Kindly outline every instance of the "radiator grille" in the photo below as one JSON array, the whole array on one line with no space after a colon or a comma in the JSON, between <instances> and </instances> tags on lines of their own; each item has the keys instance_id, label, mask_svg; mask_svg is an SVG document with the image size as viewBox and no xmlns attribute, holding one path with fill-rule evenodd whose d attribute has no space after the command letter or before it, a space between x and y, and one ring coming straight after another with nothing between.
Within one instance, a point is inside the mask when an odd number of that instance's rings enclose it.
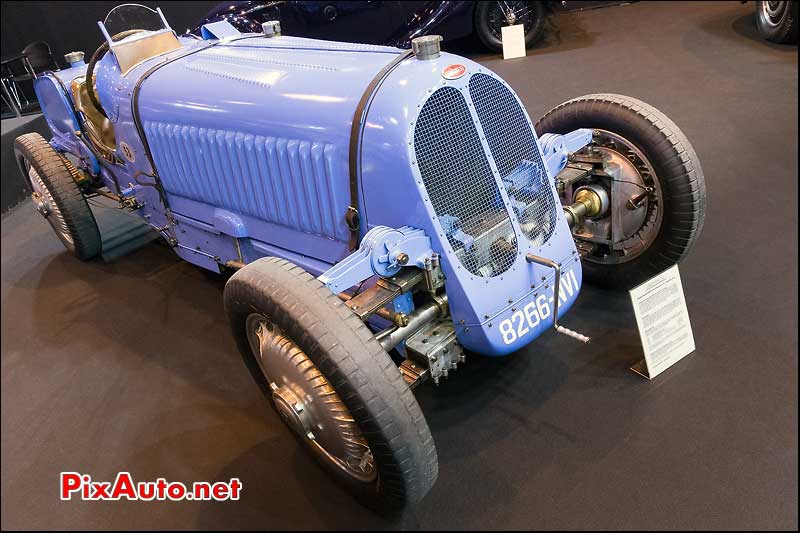
<instances>
[{"instance_id":1,"label":"radiator grille","mask_svg":"<svg viewBox=\"0 0 800 533\"><path fill-rule=\"evenodd\" d=\"M488 75L479 73L472 76L469 82L470 94L494 159L523 231L533 246L541 246L547 242L555 229L558 213L548 177L535 137L519 103L510 90L498 80Z\"/></svg>"},{"instance_id":2,"label":"radiator grille","mask_svg":"<svg viewBox=\"0 0 800 533\"><path fill-rule=\"evenodd\" d=\"M459 91L451 87L442 87L431 95L421 110L414 132L414 147L419 170L433 208L462 265L473 274L484 277L493 277L509 269L517 255L517 242L508 213L504 207L497 185L465 100Z\"/></svg>"}]
</instances>

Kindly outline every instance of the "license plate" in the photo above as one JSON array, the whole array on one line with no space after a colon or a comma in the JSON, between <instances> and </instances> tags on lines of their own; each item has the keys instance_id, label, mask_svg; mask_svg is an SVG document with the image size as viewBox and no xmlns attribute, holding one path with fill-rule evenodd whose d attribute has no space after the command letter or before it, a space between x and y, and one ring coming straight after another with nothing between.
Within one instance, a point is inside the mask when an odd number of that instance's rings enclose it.
<instances>
[{"instance_id":1,"label":"license plate","mask_svg":"<svg viewBox=\"0 0 800 533\"><path fill-rule=\"evenodd\" d=\"M506 345L512 344L540 326L545 321L552 324L552 308L554 304L553 290L548 293L540 294L522 308L516 311L508 318L499 323L499 330ZM577 278L573 270L569 270L561 274L559 305L565 304L575 293L578 289L578 283Z\"/></svg>"}]
</instances>

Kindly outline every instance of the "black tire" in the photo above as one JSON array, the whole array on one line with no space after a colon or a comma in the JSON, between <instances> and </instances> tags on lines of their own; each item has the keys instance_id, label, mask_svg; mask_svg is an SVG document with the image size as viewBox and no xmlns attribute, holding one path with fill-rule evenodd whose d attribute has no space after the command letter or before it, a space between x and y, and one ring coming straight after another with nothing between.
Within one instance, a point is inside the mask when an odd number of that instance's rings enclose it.
<instances>
[{"instance_id":1,"label":"black tire","mask_svg":"<svg viewBox=\"0 0 800 533\"><path fill-rule=\"evenodd\" d=\"M282 259L266 257L249 264L232 276L226 285L224 294L225 306L238 347L256 382L267 396L272 392L251 348L247 330L247 318L255 313L266 316L300 347L330 384L348 409L370 448L377 472L376 481L355 483L330 469L336 479L350 490L366 505L383 510L397 509L420 501L434 484L438 473L437 453L428 425L413 394L394 363L362 321L319 281L299 267Z\"/></svg>"},{"instance_id":2,"label":"black tire","mask_svg":"<svg viewBox=\"0 0 800 533\"><path fill-rule=\"evenodd\" d=\"M798 32L798 3L795 1L756 1L756 21L757 27L762 37L769 41L781 44L797 42Z\"/></svg>"},{"instance_id":3,"label":"black tire","mask_svg":"<svg viewBox=\"0 0 800 533\"><path fill-rule=\"evenodd\" d=\"M499 4L505 4L505 2L480 1L476 3L473 21L474 31L485 46L492 51L498 53L502 53L502 41L495 25L492 21L492 13ZM525 33L526 47L531 47L541 39L544 34L547 11L543 2L516 2L527 4L525 8L530 14L530 23L526 24Z\"/></svg>"},{"instance_id":4,"label":"black tire","mask_svg":"<svg viewBox=\"0 0 800 533\"><path fill-rule=\"evenodd\" d=\"M693 246L703 226L706 206L706 189L703 172L694 149L677 125L655 108L637 99L613 94L592 94L567 101L548 112L535 125L536 133L565 133L580 128L602 129L625 138L639 149L651 163L662 192L663 202L660 227L653 229L654 237L645 251L626 262L611 264L585 259L582 266L587 280L602 285L629 289L682 260Z\"/></svg>"},{"instance_id":5,"label":"black tire","mask_svg":"<svg viewBox=\"0 0 800 533\"><path fill-rule=\"evenodd\" d=\"M101 252L101 236L96 222L89 205L62 158L48 142L39 133L29 133L16 138L14 144L15 157L23 176L31 188L35 202L42 199L51 207L46 217L54 231L67 249L80 260L90 260ZM37 176L40 180L38 187L43 190L39 193L33 183Z\"/></svg>"}]
</instances>

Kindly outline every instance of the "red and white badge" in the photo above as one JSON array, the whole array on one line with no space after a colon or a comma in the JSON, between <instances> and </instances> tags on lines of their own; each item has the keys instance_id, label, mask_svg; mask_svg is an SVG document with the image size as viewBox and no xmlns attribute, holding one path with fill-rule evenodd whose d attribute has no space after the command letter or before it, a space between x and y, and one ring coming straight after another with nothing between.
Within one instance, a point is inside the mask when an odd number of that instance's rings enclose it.
<instances>
[{"instance_id":1,"label":"red and white badge","mask_svg":"<svg viewBox=\"0 0 800 533\"><path fill-rule=\"evenodd\" d=\"M448 80L454 80L459 78L463 76L467 71L466 67L461 64L452 64L445 67L442 71L442 77Z\"/></svg>"}]
</instances>

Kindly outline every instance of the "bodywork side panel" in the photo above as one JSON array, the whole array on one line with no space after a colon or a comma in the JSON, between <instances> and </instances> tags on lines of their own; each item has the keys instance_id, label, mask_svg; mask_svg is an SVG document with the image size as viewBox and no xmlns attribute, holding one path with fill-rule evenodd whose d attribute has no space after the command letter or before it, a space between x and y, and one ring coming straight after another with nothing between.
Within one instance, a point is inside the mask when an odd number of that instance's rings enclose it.
<instances>
[{"instance_id":1,"label":"bodywork side panel","mask_svg":"<svg viewBox=\"0 0 800 533\"><path fill-rule=\"evenodd\" d=\"M138 102L139 116L156 166L173 211L222 231L219 220L237 218L237 237L253 239L333 264L347 254L349 234L343 215L350 202L348 168L349 128L358 99L374 75L400 51L392 48L284 37L269 40L263 36L220 43L157 69L141 85Z\"/></svg>"}]
</instances>

